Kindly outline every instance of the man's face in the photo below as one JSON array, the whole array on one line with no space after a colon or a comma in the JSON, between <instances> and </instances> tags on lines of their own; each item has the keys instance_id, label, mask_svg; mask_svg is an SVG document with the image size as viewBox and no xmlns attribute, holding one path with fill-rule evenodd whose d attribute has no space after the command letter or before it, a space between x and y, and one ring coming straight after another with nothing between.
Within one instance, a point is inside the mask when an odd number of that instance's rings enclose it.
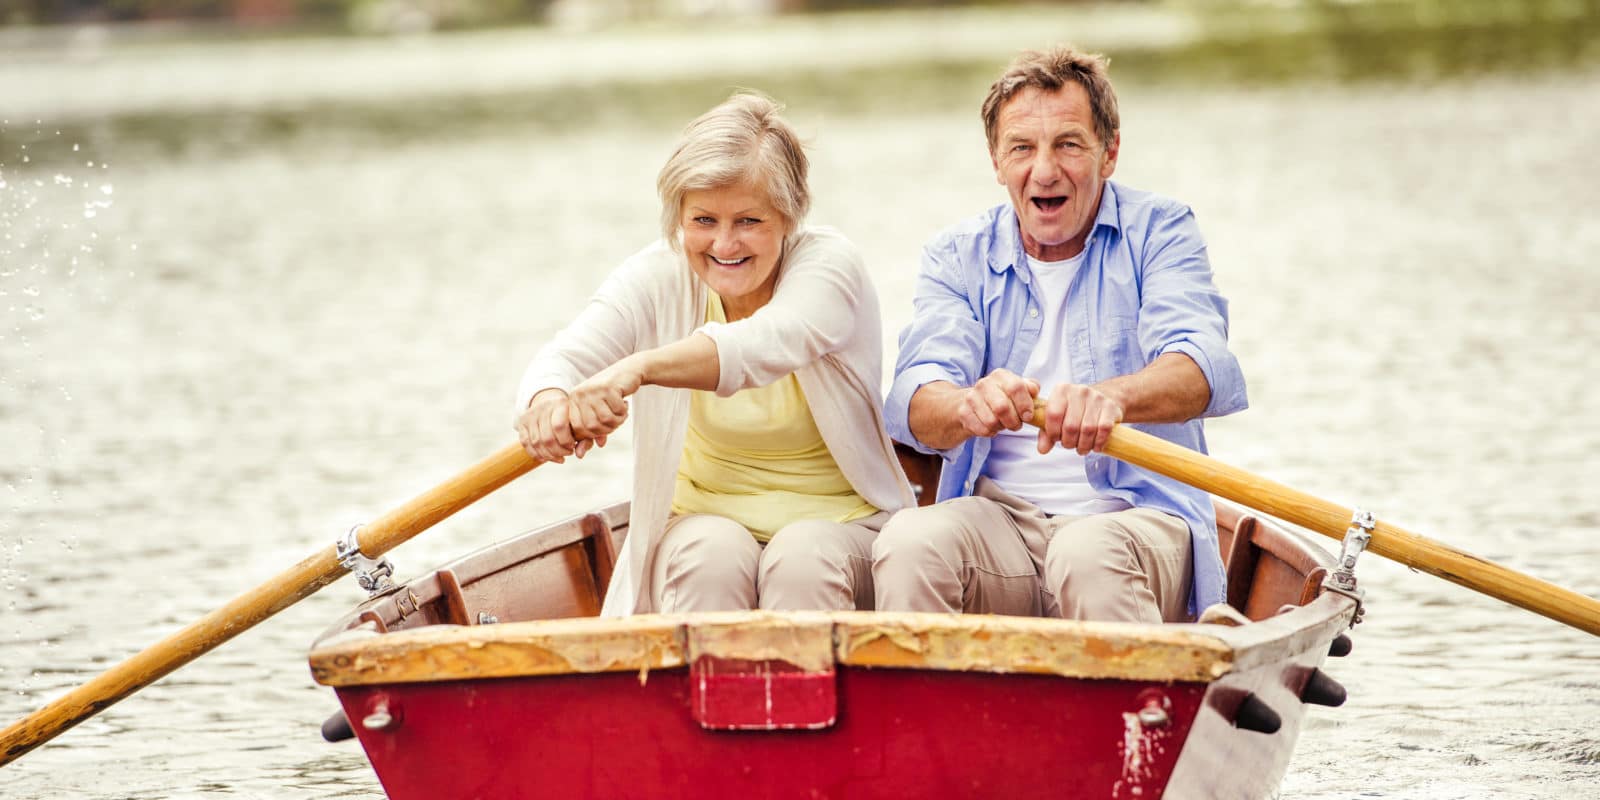
<instances>
[{"instance_id":1,"label":"man's face","mask_svg":"<svg viewBox=\"0 0 1600 800\"><path fill-rule=\"evenodd\" d=\"M1050 91L1032 87L1024 88L1002 107L997 120L995 145L991 155L998 182L1006 187L1019 220L1026 253L1041 260L1057 261L1076 256L1081 250L1098 208L1102 185L1114 172L1120 139L1104 144L1096 135L1087 90L1073 82L1058 90Z\"/></svg>"}]
</instances>

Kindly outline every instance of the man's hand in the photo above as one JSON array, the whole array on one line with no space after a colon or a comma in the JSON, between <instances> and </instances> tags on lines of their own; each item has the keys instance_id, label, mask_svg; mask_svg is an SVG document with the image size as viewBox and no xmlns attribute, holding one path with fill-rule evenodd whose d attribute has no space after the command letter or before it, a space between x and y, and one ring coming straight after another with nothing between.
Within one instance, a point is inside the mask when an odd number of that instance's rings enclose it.
<instances>
[{"instance_id":1,"label":"man's hand","mask_svg":"<svg viewBox=\"0 0 1600 800\"><path fill-rule=\"evenodd\" d=\"M981 379L966 391L957 410L957 419L965 432L971 436L992 437L1002 429L1015 431L1031 420L1033 415L1034 399L1039 394L1039 384L1035 381L1023 378L1003 369L997 369Z\"/></svg>"},{"instance_id":2,"label":"man's hand","mask_svg":"<svg viewBox=\"0 0 1600 800\"><path fill-rule=\"evenodd\" d=\"M1042 454L1047 453L1057 443L1082 455L1103 450L1115 425L1123 421L1125 412L1123 404L1100 387L1077 384L1058 384L1049 394L1038 438L1038 451Z\"/></svg>"}]
</instances>

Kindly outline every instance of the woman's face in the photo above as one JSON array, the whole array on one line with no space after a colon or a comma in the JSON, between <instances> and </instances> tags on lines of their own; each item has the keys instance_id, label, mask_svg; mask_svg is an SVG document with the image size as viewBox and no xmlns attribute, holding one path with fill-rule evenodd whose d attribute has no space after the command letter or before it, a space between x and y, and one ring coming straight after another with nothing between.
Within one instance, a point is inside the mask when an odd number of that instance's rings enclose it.
<instances>
[{"instance_id":1,"label":"woman's face","mask_svg":"<svg viewBox=\"0 0 1600 800\"><path fill-rule=\"evenodd\" d=\"M692 270L722 298L729 321L747 317L771 299L787 227L783 218L773 207L764 191L742 184L715 189L691 191L684 194L681 220L683 249Z\"/></svg>"}]
</instances>

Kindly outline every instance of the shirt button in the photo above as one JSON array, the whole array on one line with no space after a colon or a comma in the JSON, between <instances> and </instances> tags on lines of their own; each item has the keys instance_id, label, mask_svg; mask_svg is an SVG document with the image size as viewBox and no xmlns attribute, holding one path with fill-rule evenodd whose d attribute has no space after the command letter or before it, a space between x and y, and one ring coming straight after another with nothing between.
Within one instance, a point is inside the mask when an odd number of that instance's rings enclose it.
<instances>
[{"instance_id":1,"label":"shirt button","mask_svg":"<svg viewBox=\"0 0 1600 800\"><path fill-rule=\"evenodd\" d=\"M1037 307L1032 307L1034 308L1030 308L1029 313L1030 317L1036 318L1040 315Z\"/></svg>"}]
</instances>

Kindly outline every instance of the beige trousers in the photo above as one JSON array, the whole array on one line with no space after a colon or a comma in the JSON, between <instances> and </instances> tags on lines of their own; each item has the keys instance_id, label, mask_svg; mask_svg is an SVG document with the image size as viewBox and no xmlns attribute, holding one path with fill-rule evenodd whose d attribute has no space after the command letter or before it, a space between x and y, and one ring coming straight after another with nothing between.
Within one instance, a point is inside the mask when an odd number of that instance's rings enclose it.
<instances>
[{"instance_id":1,"label":"beige trousers","mask_svg":"<svg viewBox=\"0 0 1600 800\"><path fill-rule=\"evenodd\" d=\"M986 613L1139 622L1186 621L1192 572L1190 531L1185 520L1159 511L1139 508L1086 516L1050 516L1029 502L1010 496L985 477L976 484L976 495L898 512L883 528L873 545L876 603L879 610Z\"/></svg>"},{"instance_id":2,"label":"beige trousers","mask_svg":"<svg viewBox=\"0 0 1600 800\"><path fill-rule=\"evenodd\" d=\"M654 560L652 590L657 610L663 613L677 612L760 609L773 610L869 610L873 607L872 542L890 514L881 512L846 524L821 520L801 520L782 527L764 547L745 527L725 517L706 514L675 516L669 519Z\"/></svg>"}]
</instances>

